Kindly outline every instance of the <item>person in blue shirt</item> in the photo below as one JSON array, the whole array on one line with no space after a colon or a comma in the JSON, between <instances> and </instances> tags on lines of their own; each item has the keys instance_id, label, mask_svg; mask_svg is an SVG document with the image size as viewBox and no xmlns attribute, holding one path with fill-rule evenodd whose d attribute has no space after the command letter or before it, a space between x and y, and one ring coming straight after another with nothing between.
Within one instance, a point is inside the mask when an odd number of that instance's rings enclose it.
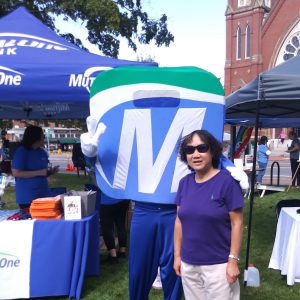
<instances>
[{"instance_id":1,"label":"person in blue shirt","mask_svg":"<svg viewBox=\"0 0 300 300\"><path fill-rule=\"evenodd\" d=\"M127 214L129 207L130 201L126 199L115 199L108 196L103 193L99 188L96 180L95 169L96 157L93 158L85 156L85 160L87 168L88 173L92 179L93 185L98 192L97 197L97 201L100 197L100 207L98 208L100 212L100 220L102 233L104 242L107 249L108 253L107 261L112 264L117 263L119 258L126 258L127 244L127 233L126 222ZM117 233L118 241L118 252L115 240L115 228Z\"/></svg>"},{"instance_id":2,"label":"person in blue shirt","mask_svg":"<svg viewBox=\"0 0 300 300\"><path fill-rule=\"evenodd\" d=\"M262 136L260 139L258 144L257 157L259 168L256 179L257 183L261 184L262 182L263 177L266 171L267 166L270 153L271 153L267 145L268 139L266 136Z\"/></svg>"},{"instance_id":3,"label":"person in blue shirt","mask_svg":"<svg viewBox=\"0 0 300 300\"><path fill-rule=\"evenodd\" d=\"M48 184L47 176L51 175L58 172L58 165L52 168L48 168L48 154L44 149L44 135L41 127L31 125L25 129L23 139L20 146L15 152L12 164L12 173L16 181L16 201L20 208L24 209L28 208L33 200L38 198L52 196Z\"/></svg>"}]
</instances>

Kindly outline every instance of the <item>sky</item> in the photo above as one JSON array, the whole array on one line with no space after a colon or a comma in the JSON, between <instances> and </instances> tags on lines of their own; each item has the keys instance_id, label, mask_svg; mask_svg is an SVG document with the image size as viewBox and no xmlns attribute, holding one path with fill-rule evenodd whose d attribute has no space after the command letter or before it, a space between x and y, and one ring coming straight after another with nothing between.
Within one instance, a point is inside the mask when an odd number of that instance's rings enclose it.
<instances>
[{"instance_id":1,"label":"sky","mask_svg":"<svg viewBox=\"0 0 300 300\"><path fill-rule=\"evenodd\" d=\"M128 47L126 41L122 39L118 58L129 60L137 60L138 57L153 57L156 62L161 66L194 66L202 68L215 74L224 84L225 46L225 12L227 4L227 0L213 0L209 1L203 0L142 0L143 7L150 17L159 18L162 14L166 14L168 18L168 27L176 39L169 47L156 47L153 42L151 45L138 45L138 50L136 53ZM86 39L87 34L83 24L77 23L69 22L62 26L57 24L62 32L71 32L77 37L81 38L83 43L92 53L101 54L98 48L88 43Z\"/></svg>"}]
</instances>

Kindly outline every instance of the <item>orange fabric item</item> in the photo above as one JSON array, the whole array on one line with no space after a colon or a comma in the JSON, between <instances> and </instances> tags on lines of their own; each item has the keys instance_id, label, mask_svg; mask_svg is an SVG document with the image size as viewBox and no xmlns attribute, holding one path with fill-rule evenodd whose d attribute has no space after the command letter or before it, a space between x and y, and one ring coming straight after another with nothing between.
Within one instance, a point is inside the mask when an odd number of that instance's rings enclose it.
<instances>
[{"instance_id":1,"label":"orange fabric item","mask_svg":"<svg viewBox=\"0 0 300 300\"><path fill-rule=\"evenodd\" d=\"M60 205L61 205L61 196L59 195L55 197L53 197L39 198L32 201L31 206L29 207L38 208L46 208L51 209L51 208L55 209L56 208Z\"/></svg>"},{"instance_id":2,"label":"orange fabric item","mask_svg":"<svg viewBox=\"0 0 300 300\"><path fill-rule=\"evenodd\" d=\"M41 220L57 220L62 218L63 214L60 214L60 215L53 217L42 217L44 216L33 217L34 219Z\"/></svg>"},{"instance_id":3,"label":"orange fabric item","mask_svg":"<svg viewBox=\"0 0 300 300\"><path fill-rule=\"evenodd\" d=\"M41 210L32 210L34 211L30 211L31 216L35 218L35 217L39 216L40 217L54 217L60 215L62 212L59 210L49 210L51 211L47 210L49 211Z\"/></svg>"},{"instance_id":4,"label":"orange fabric item","mask_svg":"<svg viewBox=\"0 0 300 300\"><path fill-rule=\"evenodd\" d=\"M40 198L33 200L30 206L30 207L29 211L33 219L44 220L59 219L63 216L62 210L62 206L61 199L60 195L56 196L57 197Z\"/></svg>"},{"instance_id":5,"label":"orange fabric item","mask_svg":"<svg viewBox=\"0 0 300 300\"><path fill-rule=\"evenodd\" d=\"M44 204L31 204L30 209L29 208L30 212L32 210L56 210L61 208L62 206L61 202L57 202L57 203L50 204L50 205L46 203Z\"/></svg>"}]
</instances>

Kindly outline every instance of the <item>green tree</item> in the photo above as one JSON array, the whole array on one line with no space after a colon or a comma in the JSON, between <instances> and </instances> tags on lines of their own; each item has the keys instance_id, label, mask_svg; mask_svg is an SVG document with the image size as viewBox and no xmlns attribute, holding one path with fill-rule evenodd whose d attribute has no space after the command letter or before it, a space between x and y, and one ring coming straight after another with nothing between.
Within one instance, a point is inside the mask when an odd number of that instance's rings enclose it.
<instances>
[{"instance_id":1,"label":"green tree","mask_svg":"<svg viewBox=\"0 0 300 300\"><path fill-rule=\"evenodd\" d=\"M0 119L0 131L3 130L11 129L13 124L12 125L12 120L6 120L2 119L1 121Z\"/></svg>"},{"instance_id":2,"label":"green tree","mask_svg":"<svg viewBox=\"0 0 300 300\"><path fill-rule=\"evenodd\" d=\"M174 36L169 31L167 25L167 17L164 13L159 19L153 19L149 17L148 13L144 11L140 0L0 0L0 17L10 12L20 6L25 7L45 24L54 30L59 34L59 29L55 27L55 17L59 16L63 16L64 20L71 20L84 23L88 31L88 39L90 43L97 45L100 50L106 55L113 57L117 57L119 52L120 40L121 36L128 41L128 46L135 51L137 50L137 42L148 45L151 41L155 41L156 46L167 46L174 41ZM71 34L67 33L62 35L71 42L77 44L79 47L84 48L82 42Z\"/></svg>"}]
</instances>

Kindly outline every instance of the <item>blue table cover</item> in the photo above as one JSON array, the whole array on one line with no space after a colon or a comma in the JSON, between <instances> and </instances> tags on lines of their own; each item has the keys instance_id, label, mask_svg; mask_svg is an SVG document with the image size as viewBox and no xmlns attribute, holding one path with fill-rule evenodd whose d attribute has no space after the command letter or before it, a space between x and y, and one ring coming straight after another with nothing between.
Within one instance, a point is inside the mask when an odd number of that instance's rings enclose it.
<instances>
[{"instance_id":1,"label":"blue table cover","mask_svg":"<svg viewBox=\"0 0 300 300\"><path fill-rule=\"evenodd\" d=\"M31 260L30 283L30 297L56 296L67 295L71 298L80 299L84 278L85 275L99 275L99 217L97 211L93 214L80 220L50 220L36 221L34 225Z\"/></svg>"}]
</instances>

